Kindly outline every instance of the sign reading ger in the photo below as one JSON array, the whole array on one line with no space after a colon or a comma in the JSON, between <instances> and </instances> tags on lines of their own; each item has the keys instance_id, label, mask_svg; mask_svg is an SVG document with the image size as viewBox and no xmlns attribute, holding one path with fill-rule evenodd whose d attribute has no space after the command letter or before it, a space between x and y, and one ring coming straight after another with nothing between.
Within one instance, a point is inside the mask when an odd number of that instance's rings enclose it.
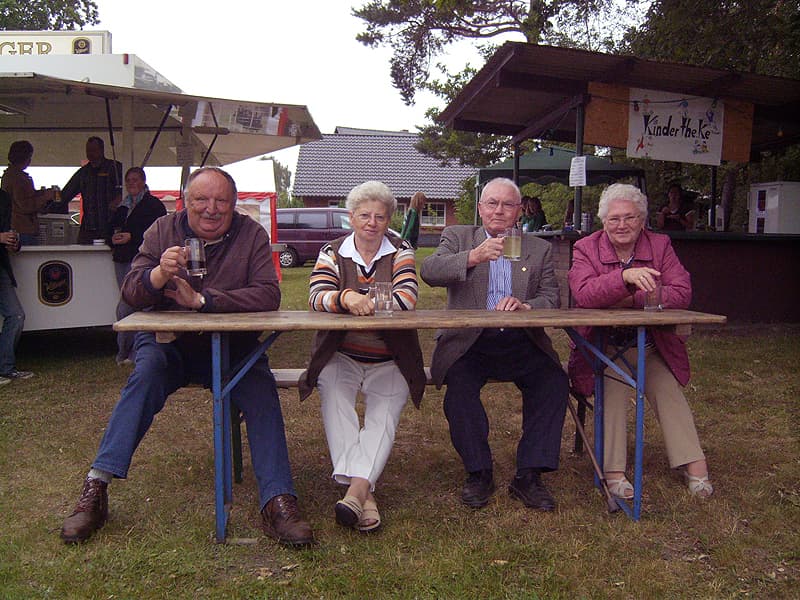
<instances>
[{"instance_id":1,"label":"sign reading ger","mask_svg":"<svg viewBox=\"0 0 800 600\"><path fill-rule=\"evenodd\" d=\"M107 31L0 31L0 56L49 55L92 54L111 54L111 34Z\"/></svg>"}]
</instances>

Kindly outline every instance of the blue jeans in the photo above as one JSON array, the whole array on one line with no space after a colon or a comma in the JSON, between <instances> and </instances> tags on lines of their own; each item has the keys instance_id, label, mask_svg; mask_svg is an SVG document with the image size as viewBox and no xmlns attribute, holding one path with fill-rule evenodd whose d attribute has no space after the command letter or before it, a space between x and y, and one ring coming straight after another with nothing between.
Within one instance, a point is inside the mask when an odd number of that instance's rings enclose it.
<instances>
[{"instance_id":1,"label":"blue jeans","mask_svg":"<svg viewBox=\"0 0 800 600\"><path fill-rule=\"evenodd\" d=\"M128 331L121 331L117 333L117 341L118 349L116 359L118 363L124 360L129 359L133 360L135 356L133 352L133 348L136 332ZM114 262L115 273L118 287L122 288L122 283L125 277L131 268L131 262ZM121 296L120 297L116 309L116 319L120 320L127 316L136 312L136 309L127 304Z\"/></svg>"},{"instance_id":2,"label":"blue jeans","mask_svg":"<svg viewBox=\"0 0 800 600\"><path fill-rule=\"evenodd\" d=\"M134 451L171 393L189 383L210 384L210 360L207 347L196 351L178 343L156 343L154 334L141 332L136 334L134 349L136 353L135 366L113 411L92 466L111 473L118 478L126 478ZM297 495L293 486L282 414L274 378L269 367L267 357L262 356L231 392L232 401L242 412L245 420L252 462L259 490L261 509L272 497L283 494Z\"/></svg>"},{"instance_id":3,"label":"blue jeans","mask_svg":"<svg viewBox=\"0 0 800 600\"><path fill-rule=\"evenodd\" d=\"M2 316L2 330L0 330L0 375L12 372L15 368L15 350L24 326L25 314L22 306L19 301L9 275L5 269L0 268L0 316Z\"/></svg>"}]
</instances>

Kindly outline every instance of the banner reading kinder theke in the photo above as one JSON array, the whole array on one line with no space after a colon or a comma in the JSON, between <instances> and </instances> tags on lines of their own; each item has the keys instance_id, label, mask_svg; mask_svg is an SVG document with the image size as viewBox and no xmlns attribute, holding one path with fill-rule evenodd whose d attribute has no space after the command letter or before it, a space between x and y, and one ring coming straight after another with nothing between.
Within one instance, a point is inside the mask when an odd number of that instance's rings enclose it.
<instances>
[{"instance_id":1,"label":"banner reading kinder theke","mask_svg":"<svg viewBox=\"0 0 800 600\"><path fill-rule=\"evenodd\" d=\"M719 165L721 160L723 131L724 104L721 100L702 97L682 97L673 93L635 88L631 88L628 127L627 156L633 158L644 158L710 165Z\"/></svg>"}]
</instances>

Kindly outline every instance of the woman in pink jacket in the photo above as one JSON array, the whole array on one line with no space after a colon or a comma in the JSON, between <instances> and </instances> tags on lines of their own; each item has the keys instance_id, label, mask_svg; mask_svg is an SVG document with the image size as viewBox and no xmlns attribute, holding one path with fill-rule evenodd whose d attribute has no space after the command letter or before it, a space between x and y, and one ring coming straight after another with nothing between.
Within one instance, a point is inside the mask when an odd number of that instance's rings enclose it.
<instances>
[{"instance_id":1,"label":"woman in pink jacket","mask_svg":"<svg viewBox=\"0 0 800 600\"><path fill-rule=\"evenodd\" d=\"M647 294L659 282L662 289L661 303L666 308L687 309L691 299L690 277L675 254L668 236L644 229L648 210L646 196L636 187L625 184L613 184L604 191L599 202L598 214L604 228L580 240L574 246L573 263L568 275L570 290L577 306L583 308L643 308ZM681 468L691 493L704 498L714 493L709 479L707 463L699 441L691 412L682 390L689 380L690 370L684 339L667 329L655 327L647 329L645 393L660 423L671 468ZM625 476L627 439L626 409L632 388L611 377L606 377L604 403L604 472L611 492L619 498L633 497L633 487ZM581 353L573 350L570 360L570 374L573 384L579 392L589 395L593 390L593 372ZM635 339L635 328L614 328L607 336L608 343L622 346ZM637 364L637 350L635 345L623 354L630 365ZM616 363L625 368L621 360Z\"/></svg>"}]
</instances>

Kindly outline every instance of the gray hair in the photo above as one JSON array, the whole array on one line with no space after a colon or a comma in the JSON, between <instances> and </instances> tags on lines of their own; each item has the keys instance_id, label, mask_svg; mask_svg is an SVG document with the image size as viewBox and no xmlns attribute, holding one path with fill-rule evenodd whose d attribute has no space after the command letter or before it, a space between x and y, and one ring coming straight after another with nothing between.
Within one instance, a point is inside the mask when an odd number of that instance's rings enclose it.
<instances>
[{"instance_id":1,"label":"gray hair","mask_svg":"<svg viewBox=\"0 0 800 600\"><path fill-rule=\"evenodd\" d=\"M188 192L192 184L197 177L204 173L213 172L219 174L227 180L231 189L233 206L235 205L238 197L238 194L235 182L231 175L219 167L202 167L191 172L187 178L187 180L183 192L184 199L188 200Z\"/></svg>"},{"instance_id":2,"label":"gray hair","mask_svg":"<svg viewBox=\"0 0 800 600\"><path fill-rule=\"evenodd\" d=\"M382 182L374 181L367 181L355 187L348 193L345 206L349 211L354 212L363 202L371 200L378 201L383 204L387 211L387 216L391 217L397 209L397 201L389 187Z\"/></svg>"},{"instance_id":3,"label":"gray hair","mask_svg":"<svg viewBox=\"0 0 800 600\"><path fill-rule=\"evenodd\" d=\"M486 190L493 186L504 186L513 189L517 199L521 202L522 196L519 188L516 183L512 180L508 178L499 177L491 180L485 185L481 193L480 200L483 200L484 195L487 193Z\"/></svg>"},{"instance_id":4,"label":"gray hair","mask_svg":"<svg viewBox=\"0 0 800 600\"><path fill-rule=\"evenodd\" d=\"M606 188L601 194L598 207L598 216L603 222L609 211L611 203L617 201L628 201L633 203L642 217L646 218L648 211L648 201L646 196L635 186L628 184L615 183Z\"/></svg>"}]
</instances>

